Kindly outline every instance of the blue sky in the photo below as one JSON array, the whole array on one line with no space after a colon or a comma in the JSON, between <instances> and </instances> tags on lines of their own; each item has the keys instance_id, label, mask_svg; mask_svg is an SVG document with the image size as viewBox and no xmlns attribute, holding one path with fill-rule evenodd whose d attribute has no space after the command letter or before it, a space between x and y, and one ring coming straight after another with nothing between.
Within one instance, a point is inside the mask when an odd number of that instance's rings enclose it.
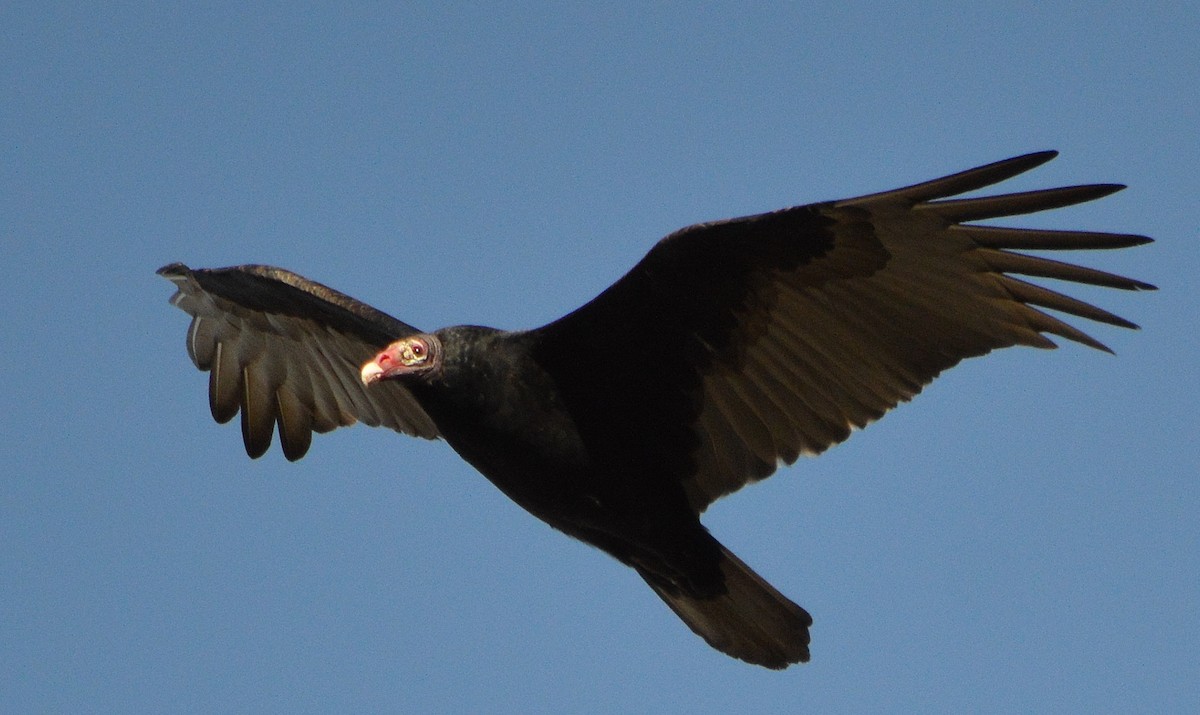
<instances>
[{"instance_id":1,"label":"blue sky","mask_svg":"<svg viewBox=\"0 0 1200 715\"><path fill-rule=\"evenodd\" d=\"M1197 161L1200 157L1200 10L1185 4L990 3L986 9L937 3L528 5L492 10L475 4L343 5L11 2L0 8L0 287L4 332L0 361L0 710L7 712L748 712L1179 711L1200 709L1200 521ZM245 458L237 427L210 422L204 384L184 353L185 316L166 304L171 287L152 272L172 260L205 267L258 261L292 268L424 328L467 322L510 328L537 326L579 305L621 275L662 235L690 223L882 190L1047 147L1063 156L1005 189L1116 181L1131 188L1097 203L1019 220L1020 225L1147 233L1154 246L1078 259L1158 284L1160 292L1073 291L1143 325L1141 332L1087 326L1117 357L1066 344L1060 351L1013 350L968 362L847 443L717 503L704 521L733 550L815 616L813 663L775 674L721 656L688 632L631 571L526 516L444 446L359 427L319 437L303 462Z\"/></svg>"}]
</instances>

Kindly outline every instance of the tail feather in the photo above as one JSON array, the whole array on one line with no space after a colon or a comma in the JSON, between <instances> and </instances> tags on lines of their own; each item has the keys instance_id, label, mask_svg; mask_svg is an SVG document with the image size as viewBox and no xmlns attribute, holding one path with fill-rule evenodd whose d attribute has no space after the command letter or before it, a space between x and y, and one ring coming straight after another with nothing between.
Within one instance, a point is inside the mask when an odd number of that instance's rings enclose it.
<instances>
[{"instance_id":1,"label":"tail feather","mask_svg":"<svg viewBox=\"0 0 1200 715\"><path fill-rule=\"evenodd\" d=\"M809 613L782 594L722 545L720 569L726 585L725 593L703 598L695 597L677 590L667 590L646 574L639 571L648 584L687 625L714 648L746 662L774 669L783 669L792 664L809 661L809 628L813 621Z\"/></svg>"}]
</instances>

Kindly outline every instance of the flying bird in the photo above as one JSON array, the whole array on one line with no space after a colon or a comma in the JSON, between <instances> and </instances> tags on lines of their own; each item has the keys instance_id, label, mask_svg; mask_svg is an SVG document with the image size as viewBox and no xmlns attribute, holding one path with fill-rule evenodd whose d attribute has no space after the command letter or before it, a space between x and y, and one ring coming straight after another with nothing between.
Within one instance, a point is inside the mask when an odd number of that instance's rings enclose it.
<instances>
[{"instance_id":1,"label":"flying bird","mask_svg":"<svg viewBox=\"0 0 1200 715\"><path fill-rule=\"evenodd\" d=\"M1048 334L1107 351L1106 346L1042 308L1129 329L1137 326L1105 310L1013 276L1022 275L1130 290L1154 289L1147 283L1015 250L1112 249L1149 243L1143 235L1007 228L971 222L1047 210L1101 198L1124 187L1103 183L975 198L948 199L1010 178L1051 160L1057 153L1040 151L896 190L687 227L661 239L634 268L586 305L542 327L515 331L460 325L427 333L319 283L279 268L257 265L195 270L176 262L157 271L178 288L170 302L193 317L186 339L189 357L209 378L209 405L217 423L240 415L245 450L254 459L266 453L277 430L284 457L297 461L309 450L312 435L359 422L429 439L441 438L510 498L552 527L603 550L634 570L698 636L729 656L773 669L809 660L811 617L729 551L702 525L699 516L713 501L806 455L816 455L915 395L938 374L963 359L1008 346L1055 347Z\"/></svg>"}]
</instances>

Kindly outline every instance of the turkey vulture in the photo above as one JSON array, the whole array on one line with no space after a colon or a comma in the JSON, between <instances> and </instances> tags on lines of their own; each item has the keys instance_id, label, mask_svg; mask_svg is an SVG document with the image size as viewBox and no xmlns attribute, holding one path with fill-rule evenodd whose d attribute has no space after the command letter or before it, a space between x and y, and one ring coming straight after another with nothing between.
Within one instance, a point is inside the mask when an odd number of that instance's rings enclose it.
<instances>
[{"instance_id":1,"label":"turkey vulture","mask_svg":"<svg viewBox=\"0 0 1200 715\"><path fill-rule=\"evenodd\" d=\"M1005 180L1051 160L1055 151L1021 156L897 190L687 227L662 239L631 271L586 305L543 327L518 332L463 325L426 333L319 283L279 268L256 265L194 270L176 262L157 271L177 286L172 303L192 316L186 347L197 368L209 372L209 404L217 423L239 414L246 452L255 459L266 452L277 428L284 457L296 461L309 450L312 434L360 422L430 439L441 438L513 500L543 521L631 566L695 633L729 656L776 670L808 659L811 617L722 546L698 520L712 501L807 455L818 454L916 394L940 372L967 358L1012 345L1054 348L1048 333L1106 351L1101 343L1039 307L1130 329L1137 326L1102 309L1014 277L1018 274L1131 290L1154 286L1105 272L1011 251L1123 248L1150 242L1143 236L1094 232L999 228L969 222L1052 209L1097 199L1124 187L1107 183L956 200L948 198Z\"/></svg>"}]
</instances>

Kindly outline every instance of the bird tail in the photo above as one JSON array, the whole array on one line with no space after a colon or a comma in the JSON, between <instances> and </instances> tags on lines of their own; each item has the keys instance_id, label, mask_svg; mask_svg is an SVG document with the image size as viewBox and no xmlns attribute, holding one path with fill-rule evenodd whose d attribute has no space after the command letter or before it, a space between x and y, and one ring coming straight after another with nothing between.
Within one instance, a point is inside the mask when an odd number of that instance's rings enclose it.
<instances>
[{"instance_id":1,"label":"bird tail","mask_svg":"<svg viewBox=\"0 0 1200 715\"><path fill-rule=\"evenodd\" d=\"M720 545L720 570L724 579L725 591L714 596L697 597L678 590L666 588L639 568L639 573L667 605L698 635L716 649L746 662L774 669L783 669L791 664L809 661L809 628L813 621L809 613L782 594L727 549Z\"/></svg>"}]
</instances>

